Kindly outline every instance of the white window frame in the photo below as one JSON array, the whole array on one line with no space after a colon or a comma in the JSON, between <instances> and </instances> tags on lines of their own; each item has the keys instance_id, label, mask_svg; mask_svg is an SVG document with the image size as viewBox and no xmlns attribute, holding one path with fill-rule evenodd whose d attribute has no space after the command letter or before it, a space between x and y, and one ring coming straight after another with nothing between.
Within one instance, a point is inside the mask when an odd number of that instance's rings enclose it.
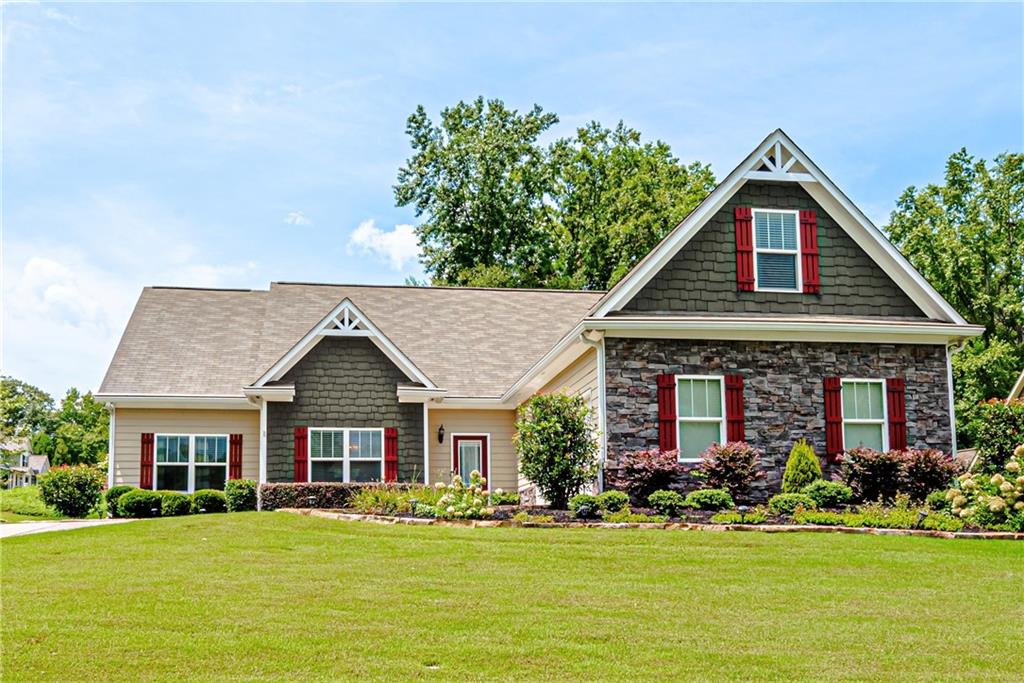
<instances>
[{"instance_id":1,"label":"white window frame","mask_svg":"<svg viewBox=\"0 0 1024 683\"><path fill-rule=\"evenodd\" d=\"M224 438L226 442L224 467L225 471L225 483L229 477L230 445L230 435L226 434L204 433L193 434L179 433L155 433L153 445L153 490L178 490L176 489L161 489L159 485L159 467L188 467L187 479L188 485L187 489L180 492L192 494L195 490L196 445L195 443L196 437ZM188 441L188 463L160 463L157 459L157 444L160 437L186 437ZM204 467L213 467L220 466L220 463L197 463Z\"/></svg>"},{"instance_id":2,"label":"white window frame","mask_svg":"<svg viewBox=\"0 0 1024 683\"><path fill-rule=\"evenodd\" d=\"M788 210L753 208L751 220L752 241L754 260L753 266L754 270L754 285L755 291L762 292L789 293L803 293L802 263L801 262L802 240L798 210ZM783 214L789 214L794 215L796 228L796 246L795 250L783 249L759 248L757 244L756 213ZM794 289L776 288L764 288L759 286L758 269L758 253L794 255L795 261L796 285Z\"/></svg>"},{"instance_id":3,"label":"white window frame","mask_svg":"<svg viewBox=\"0 0 1024 683\"><path fill-rule=\"evenodd\" d=\"M343 483L350 483L350 462L377 462L377 459L365 458L349 458L350 435L351 431L365 431L370 432L375 431L380 433L381 441L380 474L379 481L384 482L386 444L385 443L384 428L362 427L310 427L307 431L307 481L313 483L312 473L314 461L321 462L332 462L343 461ZM312 432L320 432L343 433L343 454L341 458L313 458L312 453Z\"/></svg>"},{"instance_id":4,"label":"white window frame","mask_svg":"<svg viewBox=\"0 0 1024 683\"><path fill-rule=\"evenodd\" d=\"M854 447L846 442L846 434L845 430L846 424L880 424L882 433L882 451L889 451L889 430L888 401L884 379L874 378L841 378L841 384L840 405L842 409L843 444L844 448ZM847 418L843 399L846 384L865 384L863 383L880 384L882 389L881 395L882 413L882 420L875 419Z\"/></svg>"},{"instance_id":5,"label":"white window frame","mask_svg":"<svg viewBox=\"0 0 1024 683\"><path fill-rule=\"evenodd\" d=\"M685 422L696 423L707 423L714 422L716 418L706 417L683 417L679 415L680 410L679 381L684 380L718 380L720 384L721 402L721 415L719 419L719 438L718 443L725 443L726 427L726 414L725 381L724 375L696 375L680 374L675 376L675 383L674 387L676 404L676 428L677 446L680 454L676 459L681 463L689 463L700 462L702 458L681 458L681 451L682 441L680 431L680 425Z\"/></svg>"}]
</instances>

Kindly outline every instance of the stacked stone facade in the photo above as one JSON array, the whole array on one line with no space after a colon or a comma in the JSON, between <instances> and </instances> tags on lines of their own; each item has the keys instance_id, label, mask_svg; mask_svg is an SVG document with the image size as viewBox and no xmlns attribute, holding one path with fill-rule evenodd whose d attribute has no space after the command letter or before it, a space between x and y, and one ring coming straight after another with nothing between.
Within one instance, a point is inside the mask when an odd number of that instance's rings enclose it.
<instances>
[{"instance_id":1,"label":"stacked stone facade","mask_svg":"<svg viewBox=\"0 0 1024 683\"><path fill-rule=\"evenodd\" d=\"M805 437L821 456L825 451L823 377L830 376L865 378L903 377L906 382L905 398L909 447L934 447L949 453L952 446L945 349L940 345L711 341L656 339L606 338L606 421L609 467L614 469L624 453L658 447L657 375L664 373L700 375L740 374L744 379L745 439L764 452L762 466L767 475L755 485L754 497L762 499L778 491L789 451L795 441ZM835 465L822 461L827 475L835 473ZM691 482L684 480L679 483L685 489Z\"/></svg>"},{"instance_id":2,"label":"stacked stone facade","mask_svg":"<svg viewBox=\"0 0 1024 683\"><path fill-rule=\"evenodd\" d=\"M397 385L411 382L368 338L328 338L322 340L281 379L282 383L295 383L295 397L293 403L275 402L268 403L267 465L268 482L292 482L294 475L294 430L295 426L350 428L397 427L399 448L398 473L400 481L423 481L424 469L423 446L423 407L419 404L398 402Z\"/></svg>"}]
</instances>

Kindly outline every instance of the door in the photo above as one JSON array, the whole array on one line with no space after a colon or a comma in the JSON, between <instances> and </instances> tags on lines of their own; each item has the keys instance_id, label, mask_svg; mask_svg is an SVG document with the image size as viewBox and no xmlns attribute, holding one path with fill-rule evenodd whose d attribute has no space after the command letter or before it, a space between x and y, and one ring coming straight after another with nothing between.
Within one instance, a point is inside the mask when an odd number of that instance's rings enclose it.
<instances>
[{"instance_id":1,"label":"door","mask_svg":"<svg viewBox=\"0 0 1024 683\"><path fill-rule=\"evenodd\" d=\"M468 485L471 472L475 470L481 473L484 478L488 478L488 435L452 435L452 477L458 476Z\"/></svg>"}]
</instances>

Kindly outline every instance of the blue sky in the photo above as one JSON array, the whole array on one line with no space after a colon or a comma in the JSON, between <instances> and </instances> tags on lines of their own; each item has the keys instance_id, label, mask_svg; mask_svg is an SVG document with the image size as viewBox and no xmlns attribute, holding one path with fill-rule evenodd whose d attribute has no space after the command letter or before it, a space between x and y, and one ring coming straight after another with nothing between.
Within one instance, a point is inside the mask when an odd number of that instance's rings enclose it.
<instances>
[{"instance_id":1,"label":"blue sky","mask_svg":"<svg viewBox=\"0 0 1024 683\"><path fill-rule=\"evenodd\" d=\"M96 389L142 286L150 284L265 288L271 280L394 283L419 275L411 210L395 208L391 186L409 151L404 121L418 103L435 115L444 106L483 94L522 109L538 104L561 117L552 138L594 118L610 126L621 118L650 138L663 138L681 159L709 162L721 178L772 129L781 126L875 220L883 223L904 188L940 180L945 159L962 145L983 158L1024 149L1024 19L1021 4L905 5L546 5L138 4L4 3L3 10L3 371L61 395L69 385Z\"/></svg>"}]
</instances>

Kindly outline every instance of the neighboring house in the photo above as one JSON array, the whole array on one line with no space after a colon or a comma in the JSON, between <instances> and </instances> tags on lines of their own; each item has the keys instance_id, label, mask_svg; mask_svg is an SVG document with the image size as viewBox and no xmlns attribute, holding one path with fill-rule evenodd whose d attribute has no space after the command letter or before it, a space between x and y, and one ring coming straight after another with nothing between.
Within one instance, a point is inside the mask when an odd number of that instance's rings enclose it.
<instances>
[{"instance_id":1,"label":"neighboring house","mask_svg":"<svg viewBox=\"0 0 1024 683\"><path fill-rule=\"evenodd\" d=\"M37 481L38 476L49 470L50 466L48 456L32 454L29 439L10 441L0 444L0 450L9 453L14 453L13 460L8 456L12 463L4 466L8 473L7 487L11 489L26 486L34 485Z\"/></svg>"},{"instance_id":2,"label":"neighboring house","mask_svg":"<svg viewBox=\"0 0 1024 683\"><path fill-rule=\"evenodd\" d=\"M247 477L264 482L402 480L436 482L480 468L494 487L523 488L512 440L516 408L534 393L564 390L587 397L606 467L613 468L624 453L647 448L679 449L680 459L692 463L710 443L743 439L763 450L768 476L761 486L776 487L793 441L806 437L823 457L860 444L883 448L927 446L954 451L949 349L983 331L962 318L782 131L775 131L610 292L585 292L273 283L268 291L155 288L144 289L97 396L111 407L109 482L185 490L222 486L226 478Z\"/></svg>"}]
</instances>

